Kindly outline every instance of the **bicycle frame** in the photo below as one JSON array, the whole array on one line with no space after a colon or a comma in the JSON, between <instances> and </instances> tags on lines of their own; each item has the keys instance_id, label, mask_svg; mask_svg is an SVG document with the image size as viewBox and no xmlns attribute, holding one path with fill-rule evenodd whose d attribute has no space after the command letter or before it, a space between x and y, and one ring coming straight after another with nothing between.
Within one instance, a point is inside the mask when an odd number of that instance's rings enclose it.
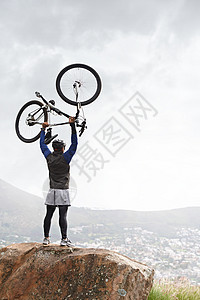
<instances>
[{"instance_id":1,"label":"bicycle frame","mask_svg":"<svg viewBox=\"0 0 200 300\"><path fill-rule=\"evenodd\" d=\"M35 92L35 94L37 97L42 99L42 100L45 104L44 106L39 109L41 109L45 108L48 114L52 113L50 112L53 111L57 113L57 114L61 116L62 115L68 118L72 117L66 113L55 107L55 101L53 100L47 101L39 92ZM81 124L79 124L79 116L81 108L81 106L80 102L77 102L77 111L75 117L75 122L77 127L81 127L80 134L81 135L87 127L86 126L86 120L84 116ZM59 123L49 124L49 127L51 127L63 125L70 124L70 122L61 122L63 123ZM28 123L28 124L32 126L32 125L37 124L42 125L42 123L41 122L29 120ZM77 87L73 87L76 89L76 99L78 99L78 96ZM40 115L39 117L36 119L39 119ZM33 114L32 116L34 116Z\"/></svg>"}]
</instances>

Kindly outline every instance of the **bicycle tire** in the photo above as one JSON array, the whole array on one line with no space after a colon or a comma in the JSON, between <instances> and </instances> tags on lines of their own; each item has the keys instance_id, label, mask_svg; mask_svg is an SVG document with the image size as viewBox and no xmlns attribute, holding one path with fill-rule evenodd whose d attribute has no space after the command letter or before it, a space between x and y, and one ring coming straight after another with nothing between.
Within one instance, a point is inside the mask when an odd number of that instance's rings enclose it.
<instances>
[{"instance_id":1,"label":"bicycle tire","mask_svg":"<svg viewBox=\"0 0 200 300\"><path fill-rule=\"evenodd\" d=\"M63 91L61 81L62 83L63 78L66 74L68 72L77 69L77 73L79 69L83 71L87 70L88 71L88 75L91 76L92 81L94 81L95 85L94 91L92 91L92 95L85 99L78 101L79 102L80 102L82 106L87 105L93 102L99 95L101 91L102 85L100 77L96 71L94 69L87 65L79 63L75 63L75 64L68 65L68 66L61 70L56 79L56 89L59 95L62 99L63 100L68 103L68 104L77 106L77 101L72 99L72 97L67 96ZM88 88L84 86L86 82L83 82L83 90ZM76 79L80 81L78 82L81 82L80 77ZM72 87L71 85L71 89L72 91ZM75 80L70 80L73 81ZM75 94L74 97L75 99Z\"/></svg>"},{"instance_id":2,"label":"bicycle tire","mask_svg":"<svg viewBox=\"0 0 200 300\"><path fill-rule=\"evenodd\" d=\"M34 105L39 108L42 108L42 110L43 110L42 117L42 123L48 121L48 116L46 108L43 108L42 107L43 105L42 103L36 100L32 100L28 102L19 110L19 111L16 118L15 125L16 134L20 140L26 143L31 143L36 141L40 136L40 130L38 127L39 131L39 132L34 135L33 137L29 138L25 137L21 132L20 125L20 121L23 113L29 106ZM29 125L24 123L23 126L23 127L28 129L29 128L34 126L36 125L29 126ZM28 115L27 116L28 118Z\"/></svg>"}]
</instances>

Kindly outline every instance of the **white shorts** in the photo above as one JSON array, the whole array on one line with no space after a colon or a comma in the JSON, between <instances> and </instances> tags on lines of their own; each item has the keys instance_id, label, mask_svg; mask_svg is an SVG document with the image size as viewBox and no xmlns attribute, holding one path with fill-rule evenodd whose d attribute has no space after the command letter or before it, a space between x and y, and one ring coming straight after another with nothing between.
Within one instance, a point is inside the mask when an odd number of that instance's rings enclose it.
<instances>
[{"instance_id":1,"label":"white shorts","mask_svg":"<svg viewBox=\"0 0 200 300\"><path fill-rule=\"evenodd\" d=\"M69 190L67 189L49 189L48 193L46 197L45 205L56 205L54 206L61 205L71 205L70 201Z\"/></svg>"}]
</instances>

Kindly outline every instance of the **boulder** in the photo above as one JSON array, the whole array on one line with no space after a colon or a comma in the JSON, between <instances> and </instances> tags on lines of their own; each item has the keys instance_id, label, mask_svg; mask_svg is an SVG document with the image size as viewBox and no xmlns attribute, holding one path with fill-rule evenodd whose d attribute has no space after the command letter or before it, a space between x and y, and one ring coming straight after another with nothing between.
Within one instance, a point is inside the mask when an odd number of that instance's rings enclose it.
<instances>
[{"instance_id":1,"label":"boulder","mask_svg":"<svg viewBox=\"0 0 200 300\"><path fill-rule=\"evenodd\" d=\"M114 300L123 299L146 300L152 287L154 271L145 265L118 253L109 250L89 248L73 248L63 247L54 244L46 246L38 243L23 243L19 244L13 244L0 250L0 300L28 299L64 300L73 300L78 299L83 300L87 299L96 300Z\"/></svg>"}]
</instances>

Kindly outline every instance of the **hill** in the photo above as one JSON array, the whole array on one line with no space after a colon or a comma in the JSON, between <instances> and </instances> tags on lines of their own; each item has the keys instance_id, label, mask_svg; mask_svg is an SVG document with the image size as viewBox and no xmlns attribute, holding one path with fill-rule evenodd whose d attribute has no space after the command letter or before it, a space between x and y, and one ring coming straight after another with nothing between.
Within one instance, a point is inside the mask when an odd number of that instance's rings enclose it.
<instances>
[{"instance_id":1,"label":"hill","mask_svg":"<svg viewBox=\"0 0 200 300\"><path fill-rule=\"evenodd\" d=\"M42 208L43 206L43 199L23 191L9 184L2 180L0 180L0 208L1 206L0 215L0 239L4 239L10 235L15 236L15 235L22 236L32 237L38 238L38 232L41 231L41 225L43 214Z\"/></svg>"},{"instance_id":2,"label":"hill","mask_svg":"<svg viewBox=\"0 0 200 300\"><path fill-rule=\"evenodd\" d=\"M84 233L87 234L97 230L97 224L104 224L98 227L98 232L101 233L101 230L110 235L121 233L125 227L131 228L140 227L143 229L154 232L160 236L175 237L175 228L200 228L200 207L192 207L176 209L165 211L140 212L125 210L95 210L84 208L71 207L69 213L68 217L70 228L83 226L89 229ZM1 208L0 215L0 239L4 239L10 235L15 235L28 237L32 240L36 241L40 241L42 236L42 229L43 219L45 212L44 203L43 199L23 191L0 179L0 204ZM59 238L58 222L56 217L53 218L52 230L55 230L57 238Z\"/></svg>"},{"instance_id":3,"label":"hill","mask_svg":"<svg viewBox=\"0 0 200 300\"><path fill-rule=\"evenodd\" d=\"M200 207L188 207L184 208L162 211L151 211L141 212L126 210L93 210L81 208L73 208L69 216L71 223L75 226L94 224L103 224L108 227L111 227L112 224L116 231L121 228L128 227L140 227L143 229L154 232L161 236L173 237L175 233L175 228L183 228L181 227L189 228L200 228Z\"/></svg>"}]
</instances>

